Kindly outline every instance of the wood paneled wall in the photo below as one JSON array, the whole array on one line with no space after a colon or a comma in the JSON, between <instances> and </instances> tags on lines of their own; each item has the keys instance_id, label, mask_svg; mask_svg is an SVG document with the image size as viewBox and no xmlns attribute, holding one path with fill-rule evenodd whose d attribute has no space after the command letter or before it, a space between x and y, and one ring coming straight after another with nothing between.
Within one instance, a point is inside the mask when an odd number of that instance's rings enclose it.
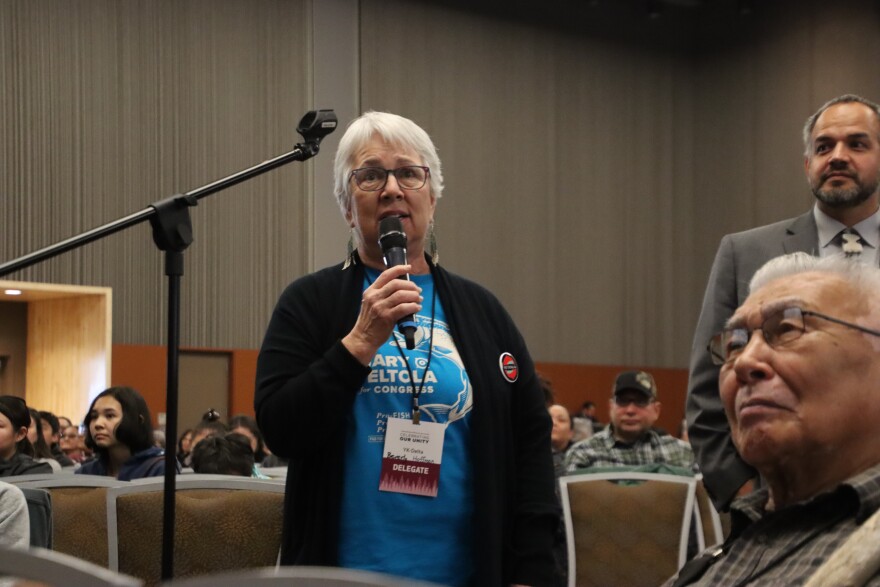
<instances>
[{"instance_id":1,"label":"wood paneled wall","mask_svg":"<svg viewBox=\"0 0 880 587\"><path fill-rule=\"evenodd\" d=\"M33 301L29 303L27 349L27 401L29 405L61 415L76 414L89 405L90 399L107 387L110 378L111 352L111 292L107 290L102 294Z\"/></svg>"},{"instance_id":2,"label":"wood paneled wall","mask_svg":"<svg viewBox=\"0 0 880 587\"><path fill-rule=\"evenodd\" d=\"M3 363L0 367L0 395L15 395L23 398L25 392L26 372L27 313L27 304L23 302L10 302L2 301L0 305L0 346L0 357L3 357Z\"/></svg>"}]
</instances>

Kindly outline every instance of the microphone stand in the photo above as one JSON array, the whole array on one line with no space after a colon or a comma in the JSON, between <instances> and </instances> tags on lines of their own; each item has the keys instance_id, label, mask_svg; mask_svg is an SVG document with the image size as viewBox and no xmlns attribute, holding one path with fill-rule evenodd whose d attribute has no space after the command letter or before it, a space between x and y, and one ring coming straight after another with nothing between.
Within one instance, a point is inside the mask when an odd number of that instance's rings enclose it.
<instances>
[{"instance_id":1,"label":"microphone stand","mask_svg":"<svg viewBox=\"0 0 880 587\"><path fill-rule=\"evenodd\" d=\"M193 241L192 228L189 208L197 205L200 199L293 161L305 161L318 153L321 140L336 129L337 118L333 110L319 110L306 113L297 127L297 132L302 135L304 142L296 144L292 151L191 191L159 201L140 211L0 265L0 277L148 220L152 227L153 240L158 248L165 253L165 274L168 278L168 319L167 343L166 436L170 441L166 443L165 462L162 555L162 580L166 581L173 578L173 563L176 479L177 461L176 451L178 403L180 317L180 284L183 273L183 252Z\"/></svg>"}]
</instances>

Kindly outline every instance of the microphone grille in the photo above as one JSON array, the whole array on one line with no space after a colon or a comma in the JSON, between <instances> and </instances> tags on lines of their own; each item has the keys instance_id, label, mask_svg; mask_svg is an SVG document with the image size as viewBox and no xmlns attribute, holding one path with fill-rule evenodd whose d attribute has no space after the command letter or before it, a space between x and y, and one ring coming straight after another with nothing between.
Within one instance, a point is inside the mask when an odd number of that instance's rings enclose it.
<instances>
[{"instance_id":1,"label":"microphone grille","mask_svg":"<svg viewBox=\"0 0 880 587\"><path fill-rule=\"evenodd\" d=\"M402 222L398 216L389 216L382 219L379 224L379 232L381 236L392 232L403 232Z\"/></svg>"},{"instance_id":2,"label":"microphone grille","mask_svg":"<svg viewBox=\"0 0 880 587\"><path fill-rule=\"evenodd\" d=\"M396 247L405 248L407 242L400 218L396 216L389 216L382 219L379 224L379 244L383 251Z\"/></svg>"}]
</instances>

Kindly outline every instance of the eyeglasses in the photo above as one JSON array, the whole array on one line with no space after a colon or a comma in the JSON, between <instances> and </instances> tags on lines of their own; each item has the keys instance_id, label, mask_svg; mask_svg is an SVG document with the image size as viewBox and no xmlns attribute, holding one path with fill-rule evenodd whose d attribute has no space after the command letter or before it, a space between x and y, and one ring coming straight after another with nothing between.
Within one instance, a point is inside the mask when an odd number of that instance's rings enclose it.
<instances>
[{"instance_id":1,"label":"eyeglasses","mask_svg":"<svg viewBox=\"0 0 880 587\"><path fill-rule=\"evenodd\" d=\"M765 342L771 347L775 347L789 343L801 337L806 330L805 316L812 316L869 334L880 337L880 332L820 313L806 310L796 307L788 307L775 312L766 317L760 327ZM713 337L707 346L712 359L713 364L720 366L736 359L744 350L751 338L753 330L742 327L724 329Z\"/></svg>"},{"instance_id":2,"label":"eyeglasses","mask_svg":"<svg viewBox=\"0 0 880 587\"><path fill-rule=\"evenodd\" d=\"M643 395L641 396L628 396L622 397L614 396L613 400L616 405L620 407L626 407L632 404L640 408L644 408L653 403L653 399Z\"/></svg>"},{"instance_id":3,"label":"eyeglasses","mask_svg":"<svg viewBox=\"0 0 880 587\"><path fill-rule=\"evenodd\" d=\"M378 191L383 189L387 182L389 174L393 174L399 186L403 189L415 190L424 186L429 175L429 168L425 166L404 166L394 169L385 169L377 167L368 167L352 170L351 175L359 188L366 191Z\"/></svg>"}]
</instances>

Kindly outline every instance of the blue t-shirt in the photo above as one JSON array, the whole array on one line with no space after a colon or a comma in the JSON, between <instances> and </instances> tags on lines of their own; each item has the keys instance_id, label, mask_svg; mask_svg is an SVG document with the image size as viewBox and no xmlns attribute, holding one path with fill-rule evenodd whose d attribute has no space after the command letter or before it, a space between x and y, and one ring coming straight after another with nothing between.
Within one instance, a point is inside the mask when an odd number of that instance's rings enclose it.
<instances>
[{"instance_id":1,"label":"blue t-shirt","mask_svg":"<svg viewBox=\"0 0 880 587\"><path fill-rule=\"evenodd\" d=\"M415 316L417 327L414 350L407 350L402 336L396 329L372 360L372 369L355 400L351 419L347 430L338 564L343 567L371 570L448 585L465 585L473 574L473 479L470 452L470 417L473 389L451 336L440 299L435 299L432 275L415 275L410 278L422 288L423 310ZM419 399L421 421L446 424L437 497L419 496L378 490L387 417L411 419L413 389L423 386ZM364 289L378 277L378 271L367 269Z\"/></svg>"}]
</instances>

